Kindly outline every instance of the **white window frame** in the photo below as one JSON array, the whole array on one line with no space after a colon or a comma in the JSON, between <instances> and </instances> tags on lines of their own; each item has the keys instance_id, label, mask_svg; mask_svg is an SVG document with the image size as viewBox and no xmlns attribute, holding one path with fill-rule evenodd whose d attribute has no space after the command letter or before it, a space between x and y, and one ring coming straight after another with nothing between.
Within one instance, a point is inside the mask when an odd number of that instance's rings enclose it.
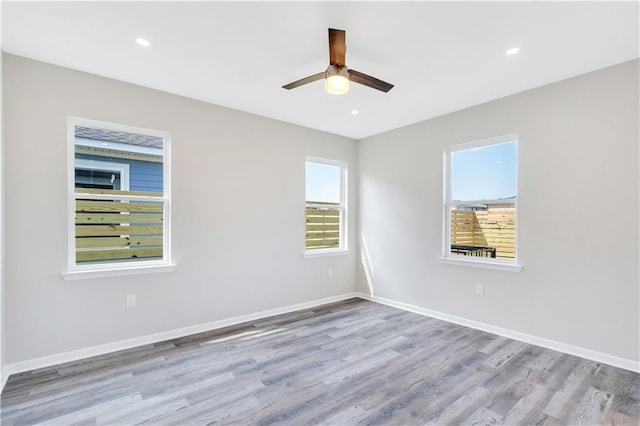
<instances>
[{"instance_id":1,"label":"white window frame","mask_svg":"<svg viewBox=\"0 0 640 426\"><path fill-rule=\"evenodd\" d=\"M445 148L443 163L444 176L443 201L443 240L442 255L438 259L441 263L489 269L519 272L523 269L518 260L518 231L520 223L518 216L518 200L519 196L518 171L516 165L516 196L514 201L515 207L515 259L497 259L481 257L451 255L451 208L457 205L486 203L499 200L484 200L457 202L451 200L451 166L452 156L454 152L483 147L508 142L516 141L516 161L518 161L518 148L520 141L517 133L477 141L455 145Z\"/></svg>"},{"instance_id":2,"label":"white window frame","mask_svg":"<svg viewBox=\"0 0 640 426\"><path fill-rule=\"evenodd\" d=\"M171 193L170 158L171 134L168 132L70 116L67 120L68 210L68 219L67 270L61 274L65 280L71 280L174 271L175 266L172 262L171 251ZM93 165L86 167L97 169L102 166L107 168L103 170L116 170L121 171L121 182L127 182L122 184L123 190L129 190L129 168L126 164L76 159L75 154L75 126L92 127L140 134L159 137L163 138L163 197L116 195L106 195L92 194L91 198L98 199L119 199L125 201L163 201L163 258L156 260L146 260L97 264L76 265L75 228L75 203L77 198L87 198L80 192L76 194L75 181L75 170L77 164L84 164L88 161ZM127 175L126 180L122 173L123 169Z\"/></svg>"},{"instance_id":3,"label":"white window frame","mask_svg":"<svg viewBox=\"0 0 640 426\"><path fill-rule=\"evenodd\" d=\"M116 172L120 174L121 190L128 191L130 186L130 168L129 164L122 163L108 162L98 160L82 159L75 159L75 170L79 169L84 170L95 170L112 172ZM75 175L74 177L74 187L75 185Z\"/></svg>"},{"instance_id":4,"label":"white window frame","mask_svg":"<svg viewBox=\"0 0 640 426\"><path fill-rule=\"evenodd\" d=\"M306 163L310 162L340 167L340 182L339 209L340 213L339 230L339 246L334 248L307 249L305 245L305 238L303 238L303 246L304 248L303 257L308 258L337 255L345 254L349 253L348 242L348 208L347 204L348 194L347 195L348 187L347 183L348 175L348 163L345 161L322 158L319 157L307 156L305 160L305 191L304 203L305 218L306 216L306 207L326 207L325 205L308 203L306 199ZM306 234L306 225L305 227L305 236Z\"/></svg>"}]
</instances>

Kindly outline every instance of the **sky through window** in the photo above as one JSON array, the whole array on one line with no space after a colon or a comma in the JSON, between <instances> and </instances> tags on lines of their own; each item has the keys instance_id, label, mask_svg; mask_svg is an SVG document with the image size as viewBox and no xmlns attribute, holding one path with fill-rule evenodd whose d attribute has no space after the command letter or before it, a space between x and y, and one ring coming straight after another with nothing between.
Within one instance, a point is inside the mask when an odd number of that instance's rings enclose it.
<instances>
[{"instance_id":1,"label":"sky through window","mask_svg":"<svg viewBox=\"0 0 640 426\"><path fill-rule=\"evenodd\" d=\"M339 166L308 161L306 163L306 198L307 202L325 202L340 203L340 187L341 167Z\"/></svg>"},{"instance_id":2,"label":"sky through window","mask_svg":"<svg viewBox=\"0 0 640 426\"><path fill-rule=\"evenodd\" d=\"M517 196L517 141L513 141L451 152L451 199L457 201L474 201L503 199Z\"/></svg>"}]
</instances>

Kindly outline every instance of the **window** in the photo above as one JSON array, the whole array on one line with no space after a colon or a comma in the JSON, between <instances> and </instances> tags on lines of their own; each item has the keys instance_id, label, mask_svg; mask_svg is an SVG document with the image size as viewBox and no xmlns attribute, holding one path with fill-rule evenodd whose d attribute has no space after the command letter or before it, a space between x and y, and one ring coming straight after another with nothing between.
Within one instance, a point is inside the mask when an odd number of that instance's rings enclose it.
<instances>
[{"instance_id":1,"label":"window","mask_svg":"<svg viewBox=\"0 0 640 426\"><path fill-rule=\"evenodd\" d=\"M125 164L113 163L95 160L90 160L79 158L75 158L75 188L96 188L118 190L129 190L129 165Z\"/></svg>"},{"instance_id":2,"label":"window","mask_svg":"<svg viewBox=\"0 0 640 426\"><path fill-rule=\"evenodd\" d=\"M69 263L66 278L85 273L122 271L135 269L168 266L170 262L169 181L169 149L170 135L164 132L69 117L68 126L70 159L69 182Z\"/></svg>"},{"instance_id":3,"label":"window","mask_svg":"<svg viewBox=\"0 0 640 426\"><path fill-rule=\"evenodd\" d=\"M346 231L346 201L345 186L347 170L346 163L337 161L313 158L306 161L306 205L305 254L314 254L333 253L347 250Z\"/></svg>"},{"instance_id":4,"label":"window","mask_svg":"<svg viewBox=\"0 0 640 426\"><path fill-rule=\"evenodd\" d=\"M517 135L508 136L451 147L445 150L445 227L444 258L488 263L516 264L517 157Z\"/></svg>"}]
</instances>

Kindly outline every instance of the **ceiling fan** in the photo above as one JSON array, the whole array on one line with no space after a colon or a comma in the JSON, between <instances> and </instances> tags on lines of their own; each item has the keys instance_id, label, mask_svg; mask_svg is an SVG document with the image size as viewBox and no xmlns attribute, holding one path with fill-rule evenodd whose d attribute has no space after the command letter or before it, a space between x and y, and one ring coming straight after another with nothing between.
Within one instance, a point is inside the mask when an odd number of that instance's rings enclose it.
<instances>
[{"instance_id":1,"label":"ceiling fan","mask_svg":"<svg viewBox=\"0 0 640 426\"><path fill-rule=\"evenodd\" d=\"M325 89L328 93L335 94L342 94L348 91L350 81L364 85L387 93L394 85L347 67L345 62L346 46L345 37L347 33L343 30L329 28L329 48L330 58L329 65L325 71L312 75L282 86L285 89L289 90L325 78Z\"/></svg>"}]
</instances>

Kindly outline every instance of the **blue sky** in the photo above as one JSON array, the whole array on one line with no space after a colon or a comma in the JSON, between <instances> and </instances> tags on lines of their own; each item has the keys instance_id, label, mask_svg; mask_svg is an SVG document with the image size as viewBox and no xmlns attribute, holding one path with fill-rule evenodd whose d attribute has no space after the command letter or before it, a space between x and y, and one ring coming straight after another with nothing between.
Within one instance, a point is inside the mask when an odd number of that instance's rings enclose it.
<instances>
[{"instance_id":1,"label":"blue sky","mask_svg":"<svg viewBox=\"0 0 640 426\"><path fill-rule=\"evenodd\" d=\"M313 162L306 162L306 201L334 202L340 202L340 182L341 168L337 166Z\"/></svg>"},{"instance_id":2,"label":"blue sky","mask_svg":"<svg viewBox=\"0 0 640 426\"><path fill-rule=\"evenodd\" d=\"M453 152L451 162L451 182L452 200L467 201L508 198L517 195L517 141L503 143Z\"/></svg>"}]
</instances>

